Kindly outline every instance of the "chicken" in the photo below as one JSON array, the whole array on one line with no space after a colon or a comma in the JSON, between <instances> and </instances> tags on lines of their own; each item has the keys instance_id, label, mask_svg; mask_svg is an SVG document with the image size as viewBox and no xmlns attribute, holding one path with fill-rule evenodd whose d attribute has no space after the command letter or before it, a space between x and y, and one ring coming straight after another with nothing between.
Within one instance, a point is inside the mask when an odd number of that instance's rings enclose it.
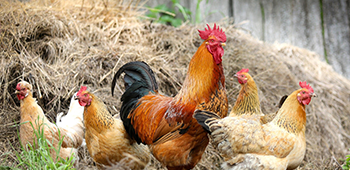
<instances>
[{"instance_id":1,"label":"chicken","mask_svg":"<svg viewBox=\"0 0 350 170\"><path fill-rule=\"evenodd\" d=\"M277 112L271 113L265 115L261 110L261 108L258 93L258 89L256 84L254 80L249 73L249 69L242 68L239 72L238 72L233 76L236 77L238 81L241 85L241 90L240 88L239 94L235 103L229 115L230 116L235 116L250 115L254 116L259 117L262 122L263 123L267 123L271 121L275 116ZM280 101L278 107L279 108L280 108L287 96L283 96Z\"/></svg>"},{"instance_id":2,"label":"chicken","mask_svg":"<svg viewBox=\"0 0 350 170\"><path fill-rule=\"evenodd\" d=\"M273 120L266 124L262 124L259 118L255 118L247 116L222 118L214 113L206 111L196 110L194 116L197 120L211 135L212 143L224 157L227 162L222 166L226 169L271 169L275 170L294 169L300 165L305 155L306 147L305 135L306 121L305 105L308 105L315 94L311 86L304 82L300 82L301 89L295 91L289 95Z\"/></svg>"},{"instance_id":3,"label":"chicken","mask_svg":"<svg viewBox=\"0 0 350 170\"><path fill-rule=\"evenodd\" d=\"M125 127L130 136L137 141L149 145L152 153L155 157L158 160L169 169L191 169L199 162L203 153L208 145L209 139L206 132L197 122L193 117L194 109L209 110L217 113L222 117L226 117L228 110L228 105L225 86L225 79L222 64L222 58L224 51L222 47L226 41L226 34L215 25L213 29L209 28L199 32L200 37L205 40L194 55L190 61L188 71L182 87L178 94L174 97L170 97L159 94L157 84L153 72L147 64L143 62L130 62L121 67L114 76L112 84L112 94L113 94L116 80L124 72L125 91L121 98L122 104L120 114Z\"/></svg>"},{"instance_id":4,"label":"chicken","mask_svg":"<svg viewBox=\"0 0 350 170\"><path fill-rule=\"evenodd\" d=\"M125 130L122 121L113 117L109 112L105 104L93 94L87 91L87 87L82 86L77 95L77 98L81 106L85 107L84 113L85 137L87 147L90 155L97 164L100 169L118 165L118 169L143 169L150 159L150 153L147 146L138 144L131 139Z\"/></svg>"},{"instance_id":5,"label":"chicken","mask_svg":"<svg viewBox=\"0 0 350 170\"><path fill-rule=\"evenodd\" d=\"M242 69L234 75L237 79L240 84L241 84L241 88L238 96L234 106L233 107L229 115L230 116L240 116L244 114L263 116L264 115L261 110L257 86L255 82L249 73L249 69Z\"/></svg>"},{"instance_id":6,"label":"chicken","mask_svg":"<svg viewBox=\"0 0 350 170\"><path fill-rule=\"evenodd\" d=\"M78 158L77 152L77 148L82 144L82 138L75 133L71 133L68 129L61 128L50 122L44 114L43 110L37 103L36 99L32 95L32 85L25 81L17 83L16 90L17 97L20 101L20 114L21 118L20 123L20 141L23 147L29 144L33 145L34 140L37 140L34 134L34 128L36 131L43 128L44 135L46 139L52 143L52 147L58 150L59 144L59 137L63 138L63 139L59 155L52 149L50 151L51 157L57 162L60 158L65 159L69 158L73 153L76 158Z\"/></svg>"},{"instance_id":7,"label":"chicken","mask_svg":"<svg viewBox=\"0 0 350 170\"><path fill-rule=\"evenodd\" d=\"M64 117L62 112L58 114L57 113L56 122L57 126L63 129L69 129L72 133L76 133L77 134L73 136L77 136L81 137L78 139L82 140L82 146L86 145L85 144L84 133L85 128L83 124L83 117L84 107L80 106L80 105L77 100L75 100L77 92L71 97L71 99L69 109L66 115Z\"/></svg>"}]
</instances>

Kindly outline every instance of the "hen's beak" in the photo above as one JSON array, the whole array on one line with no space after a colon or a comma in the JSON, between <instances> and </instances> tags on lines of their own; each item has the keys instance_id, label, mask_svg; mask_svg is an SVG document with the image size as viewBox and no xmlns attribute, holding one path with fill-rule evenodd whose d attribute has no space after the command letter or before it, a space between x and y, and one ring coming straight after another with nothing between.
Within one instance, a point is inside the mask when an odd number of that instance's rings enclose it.
<instances>
[{"instance_id":1,"label":"hen's beak","mask_svg":"<svg viewBox=\"0 0 350 170\"><path fill-rule=\"evenodd\" d=\"M226 46L226 43L221 43L222 46Z\"/></svg>"},{"instance_id":2,"label":"hen's beak","mask_svg":"<svg viewBox=\"0 0 350 170\"><path fill-rule=\"evenodd\" d=\"M74 100L78 100L79 98L80 97L76 96L75 95Z\"/></svg>"},{"instance_id":3,"label":"hen's beak","mask_svg":"<svg viewBox=\"0 0 350 170\"><path fill-rule=\"evenodd\" d=\"M234 74L234 77L238 77L238 75L236 74Z\"/></svg>"},{"instance_id":4,"label":"hen's beak","mask_svg":"<svg viewBox=\"0 0 350 170\"><path fill-rule=\"evenodd\" d=\"M15 94L19 94L21 92L17 90L16 89Z\"/></svg>"},{"instance_id":5,"label":"hen's beak","mask_svg":"<svg viewBox=\"0 0 350 170\"><path fill-rule=\"evenodd\" d=\"M310 93L310 96L312 97L316 97L318 96L314 93Z\"/></svg>"}]
</instances>

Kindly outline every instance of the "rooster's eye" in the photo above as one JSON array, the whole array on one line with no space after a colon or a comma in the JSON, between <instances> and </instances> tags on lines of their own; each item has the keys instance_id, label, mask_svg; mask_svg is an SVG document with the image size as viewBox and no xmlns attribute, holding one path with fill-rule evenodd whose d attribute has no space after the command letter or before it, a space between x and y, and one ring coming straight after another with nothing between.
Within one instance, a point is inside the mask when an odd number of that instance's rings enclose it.
<instances>
[{"instance_id":1,"label":"rooster's eye","mask_svg":"<svg viewBox=\"0 0 350 170\"><path fill-rule=\"evenodd\" d=\"M214 42L214 40L211 40L211 42Z\"/></svg>"},{"instance_id":2,"label":"rooster's eye","mask_svg":"<svg viewBox=\"0 0 350 170\"><path fill-rule=\"evenodd\" d=\"M304 94L305 94L305 91L301 92Z\"/></svg>"}]
</instances>

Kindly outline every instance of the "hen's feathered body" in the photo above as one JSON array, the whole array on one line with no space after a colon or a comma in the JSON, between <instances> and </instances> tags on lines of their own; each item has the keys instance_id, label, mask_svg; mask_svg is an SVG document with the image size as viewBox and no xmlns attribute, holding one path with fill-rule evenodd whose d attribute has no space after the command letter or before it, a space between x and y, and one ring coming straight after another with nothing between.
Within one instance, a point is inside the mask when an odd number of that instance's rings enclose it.
<instances>
[{"instance_id":1,"label":"hen's feathered body","mask_svg":"<svg viewBox=\"0 0 350 170\"><path fill-rule=\"evenodd\" d=\"M44 114L43 110L37 103L36 99L32 95L32 86L27 82L23 81L17 84L16 91L17 95L20 101L20 111L21 115L20 126L20 140L21 144L27 148L26 145L29 144L33 145L34 140L37 140L37 137L34 133L34 129L37 131L43 129L44 135L46 139L50 142L55 149L59 149L59 137L64 138L63 139L59 155L57 155L55 150L53 149L50 150L51 157L56 161L60 159L59 156L63 159L68 159L73 153L77 158L77 149L81 144L82 140L80 140L75 136L70 133L65 129L57 127L56 125L50 122Z\"/></svg>"},{"instance_id":2,"label":"hen's feathered body","mask_svg":"<svg viewBox=\"0 0 350 170\"><path fill-rule=\"evenodd\" d=\"M122 121L112 116L107 109L106 105L90 92L84 90L79 93L77 97L82 104L82 98L86 93L91 103L85 105L84 116L84 124L86 129L85 134L86 145L88 149L90 155L98 165L100 169L105 166L108 167L118 166L119 168L132 169L143 169L148 162L150 158L150 153L147 146L138 144L131 139L125 130L124 126Z\"/></svg>"},{"instance_id":3,"label":"hen's feathered body","mask_svg":"<svg viewBox=\"0 0 350 170\"><path fill-rule=\"evenodd\" d=\"M68 133L71 133L76 139L74 140L83 140L79 143L82 143L82 145L86 145L85 144L84 134L85 128L83 124L83 117L84 107L80 106L77 100L75 100L77 92L71 98L69 109L66 115L63 115L63 112L57 114L56 121L57 126L63 129Z\"/></svg>"},{"instance_id":4,"label":"hen's feathered body","mask_svg":"<svg viewBox=\"0 0 350 170\"><path fill-rule=\"evenodd\" d=\"M287 98L274 119L270 122L266 124L262 124L260 120L260 116L243 115L239 117L227 117L222 119L214 113L205 111L196 111L194 116L203 127L211 133L212 142L226 160L224 167L230 169L295 169L302 161L304 157L306 149L305 133L306 121L305 104L308 104L314 94L313 91L307 88L303 88L294 92Z\"/></svg>"}]
</instances>

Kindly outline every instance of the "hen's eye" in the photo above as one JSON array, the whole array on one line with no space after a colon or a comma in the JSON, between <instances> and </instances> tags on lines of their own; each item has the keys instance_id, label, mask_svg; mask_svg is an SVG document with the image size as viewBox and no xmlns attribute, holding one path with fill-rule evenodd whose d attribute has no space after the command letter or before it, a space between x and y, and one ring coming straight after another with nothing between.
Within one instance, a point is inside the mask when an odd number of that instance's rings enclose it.
<instances>
[{"instance_id":1,"label":"hen's eye","mask_svg":"<svg viewBox=\"0 0 350 170\"><path fill-rule=\"evenodd\" d=\"M304 94L305 94L305 91L301 92Z\"/></svg>"},{"instance_id":2,"label":"hen's eye","mask_svg":"<svg viewBox=\"0 0 350 170\"><path fill-rule=\"evenodd\" d=\"M214 40L211 40L211 42L214 42Z\"/></svg>"}]
</instances>

